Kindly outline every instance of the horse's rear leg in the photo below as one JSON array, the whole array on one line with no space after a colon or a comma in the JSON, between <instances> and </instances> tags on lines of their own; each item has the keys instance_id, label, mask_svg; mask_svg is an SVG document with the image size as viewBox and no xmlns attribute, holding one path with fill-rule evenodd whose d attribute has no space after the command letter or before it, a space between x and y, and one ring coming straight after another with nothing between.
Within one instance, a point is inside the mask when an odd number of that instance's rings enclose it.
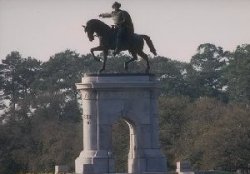
<instances>
[{"instance_id":1,"label":"horse's rear leg","mask_svg":"<svg viewBox=\"0 0 250 174\"><path fill-rule=\"evenodd\" d=\"M141 52L138 52L138 55L142 57L146 62L147 63L147 67L145 71L145 73L149 73L150 69L149 59L147 55L147 53L146 55L143 51L139 51Z\"/></svg>"},{"instance_id":2,"label":"horse's rear leg","mask_svg":"<svg viewBox=\"0 0 250 174\"><path fill-rule=\"evenodd\" d=\"M136 58L138 58L136 53L135 52L131 52L131 53L133 57L133 58L128 61L124 63L124 68L127 72L128 70L128 64L136 60L138 59Z\"/></svg>"}]
</instances>

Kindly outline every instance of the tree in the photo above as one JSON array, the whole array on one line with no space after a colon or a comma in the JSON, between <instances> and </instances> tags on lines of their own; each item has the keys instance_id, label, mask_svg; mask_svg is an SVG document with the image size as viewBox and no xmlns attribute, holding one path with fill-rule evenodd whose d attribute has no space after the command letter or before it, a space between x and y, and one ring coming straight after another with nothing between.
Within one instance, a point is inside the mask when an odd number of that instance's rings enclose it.
<instances>
[{"instance_id":1,"label":"tree","mask_svg":"<svg viewBox=\"0 0 250 174\"><path fill-rule=\"evenodd\" d=\"M231 99L235 101L241 102L250 103L250 52L250 45L246 44L245 45L239 46L237 48L234 53L233 52L228 66L225 70L225 77L227 81L228 88L227 88L230 98Z\"/></svg>"},{"instance_id":2,"label":"tree","mask_svg":"<svg viewBox=\"0 0 250 174\"><path fill-rule=\"evenodd\" d=\"M4 97L2 92L0 92L0 113L4 111L3 110L6 106L4 102L4 98L3 100Z\"/></svg>"},{"instance_id":3,"label":"tree","mask_svg":"<svg viewBox=\"0 0 250 174\"><path fill-rule=\"evenodd\" d=\"M160 127L160 137L161 143L165 153L169 160L168 161L170 168L173 169L175 168L175 162L177 158L176 154L180 151L180 146L181 142L179 142L179 140L185 126L184 126L188 120L188 116L185 112L185 111L188 106L190 102L190 97L178 96L171 97L167 96L162 96L159 100L159 107L160 115L159 119Z\"/></svg>"},{"instance_id":4,"label":"tree","mask_svg":"<svg viewBox=\"0 0 250 174\"><path fill-rule=\"evenodd\" d=\"M78 121L81 119L80 114L80 110L78 106L78 101L79 97L76 88L75 84L80 82L82 75L84 71L84 59L79 57L79 55L73 51L67 50L64 52L58 53L51 57L50 60L41 65L42 70L37 79L33 84L33 87L36 92L36 96L34 100L33 99L33 104L34 108L39 109L45 109L48 105L51 107L56 106L52 112L56 111L58 112L52 115L63 120Z\"/></svg>"},{"instance_id":5,"label":"tree","mask_svg":"<svg viewBox=\"0 0 250 174\"><path fill-rule=\"evenodd\" d=\"M10 108L9 112L4 115L9 115L11 119L16 119L17 105L19 102L19 106L18 109L25 109L27 114L29 107L29 103L27 103L29 100L30 94L32 93L31 84L35 81L36 75L38 71L40 66L40 62L34 59L30 58L24 59L26 58L22 58L19 52L11 52L2 62L0 69L1 80L2 82L0 87L3 92L3 100L9 100L10 102Z\"/></svg>"},{"instance_id":6,"label":"tree","mask_svg":"<svg viewBox=\"0 0 250 174\"><path fill-rule=\"evenodd\" d=\"M73 51L67 50L65 52L61 52L54 55L54 56L50 57L49 61L46 62L42 64L42 71L40 75L39 79L36 83L37 90L46 90L55 91L60 90L75 89L75 82L80 81L83 71L84 68L83 63L83 59L80 59L79 54Z\"/></svg>"},{"instance_id":7,"label":"tree","mask_svg":"<svg viewBox=\"0 0 250 174\"><path fill-rule=\"evenodd\" d=\"M192 103L190 103L184 112L186 113L186 122L183 126L183 130L179 139L181 145L179 151L177 152L177 156L179 160L188 159L192 162L194 169L210 169L214 167L210 165L210 162L204 160L207 154L205 153L206 149L206 143L212 140L207 136L207 132L214 129L214 124L222 117L225 108L225 104L213 98L203 97L198 99Z\"/></svg>"},{"instance_id":8,"label":"tree","mask_svg":"<svg viewBox=\"0 0 250 174\"><path fill-rule=\"evenodd\" d=\"M10 109L13 117L15 116L16 108L16 104L19 97L21 97L21 93L18 91L22 90L22 88L21 83L20 85L21 80L18 74L19 69L20 71L21 65L21 55L17 52L11 52L11 54L7 55L6 59L2 60L2 63L0 67L0 73L3 78L2 81L1 89L2 89L5 95L4 99L9 99L11 104L11 109Z\"/></svg>"},{"instance_id":9,"label":"tree","mask_svg":"<svg viewBox=\"0 0 250 174\"><path fill-rule=\"evenodd\" d=\"M204 156L204 162L209 161L208 165L214 168L219 167L225 170L234 171L239 168L245 168L249 164L250 156L250 130L249 126L250 122L250 110L244 106L236 103L232 103L227 105L227 106L222 114L222 116L215 124L207 133L207 138L208 140L204 142L205 151Z\"/></svg>"},{"instance_id":10,"label":"tree","mask_svg":"<svg viewBox=\"0 0 250 174\"><path fill-rule=\"evenodd\" d=\"M184 95L188 94L186 92L186 84L183 77L184 69L184 68L186 65L187 64L176 61L171 60L167 58L161 57L157 57L151 60L152 66L152 73L157 75L157 76L160 80L162 88L161 93L162 91L162 94L170 96Z\"/></svg>"},{"instance_id":11,"label":"tree","mask_svg":"<svg viewBox=\"0 0 250 174\"><path fill-rule=\"evenodd\" d=\"M226 97L224 93L223 88L225 85L221 79L222 75L222 70L225 65L226 67L226 62L228 58L228 53L226 50L224 53L223 49L212 44L207 43L205 44L201 44L198 48L198 53L193 56L190 62L190 66L187 69L187 74L186 79L188 82L194 93L193 96L195 97L204 96L215 97L226 101Z\"/></svg>"},{"instance_id":12,"label":"tree","mask_svg":"<svg viewBox=\"0 0 250 174\"><path fill-rule=\"evenodd\" d=\"M21 171L25 172L32 171L39 171L52 170L55 164L68 164L73 165L73 161L76 157L82 146L78 141L82 131L79 131L81 115L76 96L75 83L80 81L81 74L80 67L83 60L78 58L78 55L72 58L73 52L67 50L66 53L60 53L50 60L42 65L39 61L31 58L22 58L18 52L12 52L1 65L1 74L0 79L5 83L1 83L1 88L4 92L5 99L11 99L11 105L14 101L15 106L13 119L0 126L0 128L6 131L0 133L0 162L4 162L1 166L1 173L17 173ZM8 118L12 112L4 112L5 118ZM15 96L15 101L10 97ZM55 79L60 79L53 83Z\"/></svg>"},{"instance_id":13,"label":"tree","mask_svg":"<svg viewBox=\"0 0 250 174\"><path fill-rule=\"evenodd\" d=\"M175 140L178 148L175 152L175 160L185 160L187 159L191 161L194 169L204 170L220 168L231 171L241 167L246 167L250 157L250 137L249 135L250 131L249 126L250 119L249 110L246 106L235 103L226 104L215 99L205 97L199 99L192 103L190 103L182 110L181 114L185 120L180 129L180 134L179 138Z\"/></svg>"}]
</instances>

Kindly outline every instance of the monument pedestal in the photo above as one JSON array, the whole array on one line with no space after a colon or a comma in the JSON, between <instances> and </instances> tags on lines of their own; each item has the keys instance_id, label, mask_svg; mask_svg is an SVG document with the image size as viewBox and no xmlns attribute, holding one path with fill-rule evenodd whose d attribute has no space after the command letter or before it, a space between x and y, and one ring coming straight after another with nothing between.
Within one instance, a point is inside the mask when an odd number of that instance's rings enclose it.
<instances>
[{"instance_id":1,"label":"monument pedestal","mask_svg":"<svg viewBox=\"0 0 250 174\"><path fill-rule=\"evenodd\" d=\"M157 104L159 84L154 75L142 74L103 74L97 75L93 74L84 76L81 83L76 84L77 89L81 91L83 110L83 150L75 161L75 172L81 174L93 174L114 173L114 160L112 156L112 125L122 119L128 124L130 132L130 148L128 158L128 173L142 174L151 173L166 173L167 169L166 164L166 159L161 152L158 133L158 108Z\"/></svg>"}]
</instances>

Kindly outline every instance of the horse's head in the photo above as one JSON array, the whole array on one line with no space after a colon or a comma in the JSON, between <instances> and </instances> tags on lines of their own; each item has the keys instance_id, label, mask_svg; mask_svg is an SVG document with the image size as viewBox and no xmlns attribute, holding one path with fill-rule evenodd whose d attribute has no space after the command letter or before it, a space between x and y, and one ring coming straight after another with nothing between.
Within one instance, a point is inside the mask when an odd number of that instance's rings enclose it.
<instances>
[{"instance_id":1,"label":"horse's head","mask_svg":"<svg viewBox=\"0 0 250 174\"><path fill-rule=\"evenodd\" d=\"M89 39L89 41L93 41L94 39L94 32L95 32L91 26L90 24L89 26L88 22L86 26L82 26L84 27L85 34L86 32Z\"/></svg>"},{"instance_id":2,"label":"horse's head","mask_svg":"<svg viewBox=\"0 0 250 174\"><path fill-rule=\"evenodd\" d=\"M86 32L88 37L90 41L93 41L94 39L94 33L95 33L99 36L100 36L105 32L101 32L101 31L105 31L111 28L109 26L105 24L101 21L97 19L92 19L90 20L85 24L87 25L82 27L84 27L84 31Z\"/></svg>"}]
</instances>

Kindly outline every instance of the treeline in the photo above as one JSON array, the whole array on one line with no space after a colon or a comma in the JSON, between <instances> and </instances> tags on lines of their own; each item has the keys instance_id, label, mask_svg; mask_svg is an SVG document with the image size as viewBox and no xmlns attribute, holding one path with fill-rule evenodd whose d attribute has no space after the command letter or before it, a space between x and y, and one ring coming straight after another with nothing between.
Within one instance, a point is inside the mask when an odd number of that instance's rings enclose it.
<instances>
[{"instance_id":1,"label":"treeline","mask_svg":"<svg viewBox=\"0 0 250 174\"><path fill-rule=\"evenodd\" d=\"M163 149L168 159L169 167L173 169L176 161L186 159L191 161L194 169L214 169L233 170L247 166L250 160L250 113L249 109L250 97L250 45L239 45L233 53L211 44L202 44L198 48L196 53L189 63L174 61L165 57L159 57L150 58L152 72L159 78L161 85L161 95L159 100L160 112L160 136ZM74 168L74 160L82 149L82 133L80 97L74 85L80 81L84 73L96 73L103 64L95 61L90 55L82 55L70 50L65 51L54 55L46 62L41 62L33 58L23 58L19 52L12 52L3 59L0 67L0 173L10 174L21 172L38 172L53 171L55 164L68 164ZM126 169L126 158L128 139L127 130L123 123L118 123L114 128L114 146L117 163L117 171L122 172ZM106 68L108 73L124 72L123 67L123 62L130 58L124 54L117 57L109 57ZM130 66L130 72L144 72L145 64L144 60L139 60Z\"/></svg>"}]
</instances>

